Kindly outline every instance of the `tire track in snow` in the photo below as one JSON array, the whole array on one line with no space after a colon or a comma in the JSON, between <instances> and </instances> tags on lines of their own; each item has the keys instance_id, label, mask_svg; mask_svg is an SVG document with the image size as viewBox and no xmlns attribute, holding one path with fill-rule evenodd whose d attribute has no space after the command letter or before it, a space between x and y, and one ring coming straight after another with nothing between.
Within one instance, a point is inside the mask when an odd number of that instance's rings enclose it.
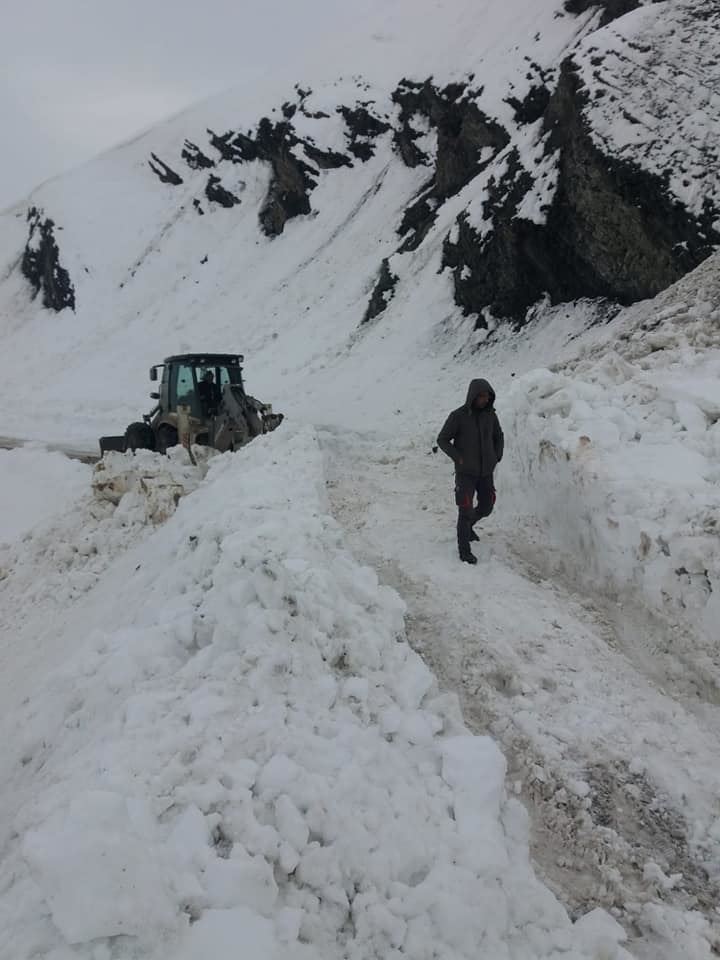
<instances>
[{"instance_id":1,"label":"tire track in snow","mask_svg":"<svg viewBox=\"0 0 720 960\"><path fill-rule=\"evenodd\" d=\"M596 602L551 579L550 571L512 540L522 532L502 529L502 491L497 515L485 525L476 569L459 565L455 557L452 482L448 466L411 443L403 445L383 437L342 435L327 430L322 437L326 454L328 491L334 514L345 529L353 552L376 568L381 579L396 588L408 605L407 629L410 642L436 673L441 684L458 694L468 726L478 733L492 733L509 757L508 787L525 800L533 820L534 855L543 878L576 914L600 905L613 911L628 931L637 957L676 958L678 943L663 937L661 915L669 929L691 911L699 911L714 928L707 940L720 943L717 908L720 891L710 875L720 876L720 777L716 761L720 711L688 701L684 687L661 689L641 658L630 660L612 617Z\"/></svg>"}]
</instances>

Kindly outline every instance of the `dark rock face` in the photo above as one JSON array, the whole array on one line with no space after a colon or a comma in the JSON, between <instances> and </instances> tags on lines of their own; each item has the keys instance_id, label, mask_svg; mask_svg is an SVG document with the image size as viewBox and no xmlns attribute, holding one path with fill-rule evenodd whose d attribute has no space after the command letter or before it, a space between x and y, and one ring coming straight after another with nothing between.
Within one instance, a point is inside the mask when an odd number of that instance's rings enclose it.
<instances>
[{"instance_id":1,"label":"dark rock face","mask_svg":"<svg viewBox=\"0 0 720 960\"><path fill-rule=\"evenodd\" d=\"M375 139L392 128L390 124L373 115L369 110L370 103L358 104L354 109L343 106L338 108L338 112L342 115L348 130L349 145L348 149L356 157L362 161L368 161L375 153L374 143Z\"/></svg>"},{"instance_id":2,"label":"dark rock face","mask_svg":"<svg viewBox=\"0 0 720 960\"><path fill-rule=\"evenodd\" d=\"M235 163L242 163L246 158L243 149L235 142L236 138L240 135L230 131L221 136L208 129L211 144L220 154L222 159L228 161ZM256 159L255 155L250 159Z\"/></svg>"},{"instance_id":3,"label":"dark rock face","mask_svg":"<svg viewBox=\"0 0 720 960\"><path fill-rule=\"evenodd\" d=\"M197 170L211 168L215 166L214 161L205 155L198 146L186 139L184 145L181 155L191 169Z\"/></svg>"},{"instance_id":4,"label":"dark rock face","mask_svg":"<svg viewBox=\"0 0 720 960\"><path fill-rule=\"evenodd\" d=\"M265 117L260 122L254 143L259 158L268 161L271 165L273 173L267 196L259 215L261 225L267 236L276 236L281 234L288 219L311 212L309 196L316 183L312 176L319 173L293 153L293 149L299 142L288 122L274 124Z\"/></svg>"},{"instance_id":5,"label":"dark rock face","mask_svg":"<svg viewBox=\"0 0 720 960\"><path fill-rule=\"evenodd\" d=\"M508 98L506 102L514 109L516 121L522 125L533 124L543 116L550 102L551 92L545 85L538 85L532 87L524 99L520 101L512 97Z\"/></svg>"},{"instance_id":6,"label":"dark rock face","mask_svg":"<svg viewBox=\"0 0 720 960\"><path fill-rule=\"evenodd\" d=\"M212 145L221 152L223 159L238 163L260 160L270 163L272 170L272 176L265 202L259 214L260 225L267 236L277 236L283 232L286 223L290 218L311 212L309 196L317 181L318 172L298 156L295 150L301 143L288 119L275 123L266 117L260 121L255 135L229 132L220 137L210 131Z\"/></svg>"},{"instance_id":7,"label":"dark rock face","mask_svg":"<svg viewBox=\"0 0 720 960\"><path fill-rule=\"evenodd\" d=\"M395 148L400 155L405 165L410 168L414 168L421 165L428 165L431 159L417 146L416 141L420 138L421 134L411 126L408 120L404 120L400 129L396 130L394 136L394 144Z\"/></svg>"},{"instance_id":8,"label":"dark rock face","mask_svg":"<svg viewBox=\"0 0 720 960\"><path fill-rule=\"evenodd\" d=\"M205 194L208 200L213 201L226 208L231 208L241 203L240 199L221 185L219 177L210 174L205 190Z\"/></svg>"},{"instance_id":9,"label":"dark rock face","mask_svg":"<svg viewBox=\"0 0 720 960\"><path fill-rule=\"evenodd\" d=\"M433 178L406 212L398 231L405 239L401 249L402 253L417 248L433 225L438 205L457 193L481 171L509 141L509 136L502 126L489 118L479 109L475 101L480 92L461 84L454 84L440 90L428 80L421 84L403 80L391 97L400 107L400 130L396 133L395 142L402 158L411 167L427 161L413 142L419 134L412 127L413 116L423 116L437 131L437 156Z\"/></svg>"},{"instance_id":10,"label":"dark rock face","mask_svg":"<svg viewBox=\"0 0 720 960\"><path fill-rule=\"evenodd\" d=\"M351 158L345 154L329 149L324 150L309 140L298 138L291 121L298 111L310 118L329 118L323 112L309 113L305 110L305 101L310 92L298 89L299 104L285 103L282 108L284 119L278 122L263 117L254 133L243 134L231 131L222 135L209 131L211 144L220 152L222 159L237 163L259 160L269 163L272 169L272 176L266 199L259 216L261 227L267 236L277 236L282 233L288 220L294 217L311 213L310 195L316 186L320 170L331 170L353 166ZM366 159L373 155L372 139L391 127L369 112L365 104L353 109L339 108L348 127L350 144L348 149L357 156Z\"/></svg>"},{"instance_id":11,"label":"dark rock face","mask_svg":"<svg viewBox=\"0 0 720 960\"><path fill-rule=\"evenodd\" d=\"M161 182L173 185L181 185L184 181L179 175L162 161L153 153L151 153L151 160L147 163L156 175L157 175Z\"/></svg>"},{"instance_id":12,"label":"dark rock face","mask_svg":"<svg viewBox=\"0 0 720 960\"><path fill-rule=\"evenodd\" d=\"M277 121L262 117L255 132L241 133L233 130L220 134L208 129L209 142L221 156L219 161L212 160L193 142L185 140L181 156L192 170L215 168L222 161L238 164L260 160L271 165L272 175L266 198L259 215L260 225L266 235L273 237L282 233L288 220L294 217L311 213L310 195L317 185L321 170L333 170L354 165L351 156L336 150L319 147L311 137L299 138L291 121L298 115L313 120L331 119L327 112L308 110L307 101L313 91L295 86L296 102L286 101L280 109L283 120ZM373 156L377 137L391 129L391 125L372 111L373 102L363 102L351 107L341 106L336 109L346 124L349 153L364 161ZM227 208L239 203L239 199L221 185L219 176L211 175L205 189L205 196ZM153 153L151 167L163 183L182 184L182 178ZM192 204L201 216L204 212L197 197Z\"/></svg>"},{"instance_id":13,"label":"dark rock face","mask_svg":"<svg viewBox=\"0 0 720 960\"><path fill-rule=\"evenodd\" d=\"M378 278L363 318L362 323L364 324L376 318L385 310L389 301L392 297L399 278L391 272L388 258L382 260Z\"/></svg>"},{"instance_id":14,"label":"dark rock face","mask_svg":"<svg viewBox=\"0 0 720 960\"><path fill-rule=\"evenodd\" d=\"M711 225L717 214L709 207L699 223L670 194L664 181L626 162L604 155L594 142L582 116L584 93L568 60L545 115L545 127L549 134L547 152L559 151L558 185L543 225L516 217L517 207L528 188L527 175L511 162L505 182L491 183L485 213L493 223L492 232L482 241L465 217L459 218L457 241L444 243L444 264L453 270L456 302L468 313L479 314L479 325L484 326L483 310L522 323L526 310L546 293L554 303L581 298L607 298L623 305L656 295L703 261L720 241Z\"/></svg>"},{"instance_id":15,"label":"dark rock face","mask_svg":"<svg viewBox=\"0 0 720 960\"><path fill-rule=\"evenodd\" d=\"M67 308L75 310L75 291L68 272L59 262L59 250L54 235L54 222L48 218L43 218L43 212L32 206L28 211L29 237L22 257L21 270L33 287L35 297L42 291L42 301L44 306L57 312Z\"/></svg>"},{"instance_id":16,"label":"dark rock face","mask_svg":"<svg viewBox=\"0 0 720 960\"><path fill-rule=\"evenodd\" d=\"M306 156L321 169L338 169L342 167L352 167L353 164L349 157L341 153L330 150L323 150L304 140L303 145Z\"/></svg>"},{"instance_id":17,"label":"dark rock face","mask_svg":"<svg viewBox=\"0 0 720 960\"><path fill-rule=\"evenodd\" d=\"M435 87L429 80L422 84L403 80L391 97L400 107L401 124L410 123L414 114L424 116L437 131L438 137L436 167L433 188L434 196L441 201L455 194L475 176L482 167L481 153L487 147L496 152L508 144L509 136L502 126L485 115L476 104L475 99L483 91L474 91L464 84L452 84L441 90Z\"/></svg>"},{"instance_id":18,"label":"dark rock face","mask_svg":"<svg viewBox=\"0 0 720 960\"><path fill-rule=\"evenodd\" d=\"M581 14L593 8L603 8L603 13L600 22L600 26L604 26L640 6L640 0L566 0L565 7L566 12L574 14Z\"/></svg>"}]
</instances>

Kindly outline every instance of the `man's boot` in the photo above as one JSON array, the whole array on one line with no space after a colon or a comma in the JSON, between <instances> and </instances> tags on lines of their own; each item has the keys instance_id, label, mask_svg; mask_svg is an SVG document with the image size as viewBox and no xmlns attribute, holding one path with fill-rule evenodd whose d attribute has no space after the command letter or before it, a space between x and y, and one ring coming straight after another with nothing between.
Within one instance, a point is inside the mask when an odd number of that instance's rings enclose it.
<instances>
[{"instance_id":1,"label":"man's boot","mask_svg":"<svg viewBox=\"0 0 720 960\"><path fill-rule=\"evenodd\" d=\"M469 537L469 541L472 542L479 542L480 538L479 537L473 528L471 526Z\"/></svg>"},{"instance_id":2,"label":"man's boot","mask_svg":"<svg viewBox=\"0 0 720 960\"><path fill-rule=\"evenodd\" d=\"M472 553L469 549L467 552L460 553L460 557L461 561L473 565L477 564L478 560Z\"/></svg>"}]
</instances>

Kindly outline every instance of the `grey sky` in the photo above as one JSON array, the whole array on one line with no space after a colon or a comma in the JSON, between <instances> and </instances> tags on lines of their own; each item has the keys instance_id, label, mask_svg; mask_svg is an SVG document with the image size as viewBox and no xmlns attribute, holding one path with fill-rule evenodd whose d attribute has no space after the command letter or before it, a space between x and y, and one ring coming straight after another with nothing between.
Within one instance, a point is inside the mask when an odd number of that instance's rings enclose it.
<instances>
[{"instance_id":1,"label":"grey sky","mask_svg":"<svg viewBox=\"0 0 720 960\"><path fill-rule=\"evenodd\" d=\"M197 100L243 82L249 75L278 66L284 73L291 63L302 81L305 67L317 74L317 58L327 58L330 72L338 66L340 49L350 50L358 31L366 36L382 22L387 12L397 11L406 0L163 0L32 0L0 0L0 62L5 76L0 87L0 210L23 197L32 187Z\"/></svg>"}]
</instances>

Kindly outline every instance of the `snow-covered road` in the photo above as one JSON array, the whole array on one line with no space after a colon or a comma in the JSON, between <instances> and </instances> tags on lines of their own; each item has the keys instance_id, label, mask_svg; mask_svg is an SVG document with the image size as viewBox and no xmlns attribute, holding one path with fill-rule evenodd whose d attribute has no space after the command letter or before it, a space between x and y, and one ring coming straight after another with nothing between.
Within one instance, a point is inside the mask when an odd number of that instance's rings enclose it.
<instances>
[{"instance_id":1,"label":"snow-covered road","mask_svg":"<svg viewBox=\"0 0 720 960\"><path fill-rule=\"evenodd\" d=\"M439 691L432 673L405 641L404 601L348 552L341 529L328 514L324 458L313 429L287 427L239 452L212 460L207 474L176 447L169 459L153 454L110 457L95 478L96 494L124 488L120 498L85 495L0 552L0 605L4 639L1 701L8 748L0 754L0 928L0 958L230 960L239 951L255 960L370 960L490 957L511 960L625 960L622 929L603 911L591 911L574 923L529 866L526 811L506 790L504 758L491 738L469 735L453 697ZM136 478L133 487L122 484L126 470Z\"/></svg>"},{"instance_id":2,"label":"snow-covered road","mask_svg":"<svg viewBox=\"0 0 720 960\"><path fill-rule=\"evenodd\" d=\"M408 603L407 636L446 687L460 695L465 720L476 733L490 733L501 743L509 762L508 784L525 800L532 815L534 856L545 879L572 910L581 913L599 903L613 910L634 937L632 952L639 957L705 957L712 923L717 937L720 864L720 774L716 749L720 738L720 707L686 679L693 671L662 672L662 657L642 642L672 652L673 638L657 620L650 624L598 596L579 593L565 582L540 530L516 525L503 514L503 477L499 472L497 512L484 524L476 569L456 562L451 464L421 444L389 442L385 436L322 433L331 501L355 554L376 568L382 581L394 586ZM686 664L692 668L692 649L686 649Z\"/></svg>"}]
</instances>

